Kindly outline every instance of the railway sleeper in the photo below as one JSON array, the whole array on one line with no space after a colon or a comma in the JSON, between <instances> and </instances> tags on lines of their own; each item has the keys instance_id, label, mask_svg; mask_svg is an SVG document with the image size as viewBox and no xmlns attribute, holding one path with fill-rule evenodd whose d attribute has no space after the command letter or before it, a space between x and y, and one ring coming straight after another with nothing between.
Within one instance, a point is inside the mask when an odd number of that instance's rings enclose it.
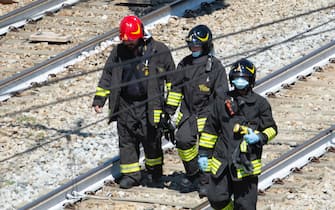
<instances>
[{"instance_id":1,"label":"railway sleeper","mask_svg":"<svg viewBox=\"0 0 335 210\"><path fill-rule=\"evenodd\" d=\"M276 178L271 181L275 184L284 185L284 180L280 178Z\"/></svg>"},{"instance_id":2,"label":"railway sleeper","mask_svg":"<svg viewBox=\"0 0 335 210\"><path fill-rule=\"evenodd\" d=\"M316 163L320 163L320 159L317 157L313 156L308 159L310 162Z\"/></svg>"},{"instance_id":3,"label":"railway sleeper","mask_svg":"<svg viewBox=\"0 0 335 210\"><path fill-rule=\"evenodd\" d=\"M335 153L335 147L333 146L329 146L331 147L327 147L326 150L328 152L330 152Z\"/></svg>"},{"instance_id":4,"label":"railway sleeper","mask_svg":"<svg viewBox=\"0 0 335 210\"><path fill-rule=\"evenodd\" d=\"M197 192L193 192L184 194L182 194L174 190L164 189L164 197L169 196L169 199L162 199L159 195L163 194L161 189L152 188L136 187L129 189L124 190L117 187L104 187L97 195L91 196L93 195L82 195L86 199L95 199L104 200L119 201L141 203L146 203L163 205L172 206L178 206L184 208L194 208L204 201L205 199L198 198ZM179 198L181 195L185 198L181 202Z\"/></svg>"}]
</instances>

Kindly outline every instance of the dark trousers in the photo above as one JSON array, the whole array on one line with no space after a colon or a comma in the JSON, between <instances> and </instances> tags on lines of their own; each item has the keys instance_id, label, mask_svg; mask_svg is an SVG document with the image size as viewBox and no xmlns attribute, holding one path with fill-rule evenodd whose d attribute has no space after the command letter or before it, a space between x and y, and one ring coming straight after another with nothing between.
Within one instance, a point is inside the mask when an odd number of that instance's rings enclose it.
<instances>
[{"instance_id":1,"label":"dark trousers","mask_svg":"<svg viewBox=\"0 0 335 210\"><path fill-rule=\"evenodd\" d=\"M148 115L146 105L137 106L143 102L139 102L135 101L131 102L123 100L120 100L120 110L126 110L118 115L117 123L117 127L119 138L120 160L120 164L135 164L139 162L140 150L140 143L143 146L144 152L146 158L151 159L162 158L163 163L163 154L161 146L161 135L160 131L148 122ZM159 177L162 173L162 164L151 166L145 165L148 172ZM138 181L141 179L141 174L139 170L128 173L123 173L123 175L129 176Z\"/></svg>"},{"instance_id":2,"label":"dark trousers","mask_svg":"<svg viewBox=\"0 0 335 210\"><path fill-rule=\"evenodd\" d=\"M229 173L223 173L220 177L216 178L212 176L210 176L208 192L208 199L211 205L215 209L222 209L226 207L231 201L232 196L233 194L234 210L256 210L257 196L258 191L257 187L258 183L258 177L254 176L246 177L240 181L233 181Z\"/></svg>"},{"instance_id":3,"label":"dark trousers","mask_svg":"<svg viewBox=\"0 0 335 210\"><path fill-rule=\"evenodd\" d=\"M180 150L184 151L189 150L197 146L198 137L197 122L195 117L190 117L181 124L178 128L176 135L176 146L178 150ZM195 157L190 160L186 160L181 156L185 169L186 173L186 175L191 176L196 174L199 172L198 161L197 163L198 157L198 152L196 152Z\"/></svg>"}]
</instances>

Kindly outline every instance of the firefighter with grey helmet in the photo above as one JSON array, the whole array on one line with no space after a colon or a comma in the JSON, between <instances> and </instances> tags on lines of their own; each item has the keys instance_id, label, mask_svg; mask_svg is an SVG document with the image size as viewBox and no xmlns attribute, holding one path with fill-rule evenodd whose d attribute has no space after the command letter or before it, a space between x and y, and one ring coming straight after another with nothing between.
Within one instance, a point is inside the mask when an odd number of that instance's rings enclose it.
<instances>
[{"instance_id":1,"label":"firefighter with grey helmet","mask_svg":"<svg viewBox=\"0 0 335 210\"><path fill-rule=\"evenodd\" d=\"M200 197L204 197L207 193L208 173L200 171L197 161L198 159L198 144L199 134L201 133L209 112L209 106L219 94L228 91L228 84L226 71L220 60L214 56L213 41L213 36L211 30L205 25L197 25L190 30L186 38L187 45L191 53L182 59L178 65L177 70L171 83L171 87L167 99L167 111L172 116L180 105L180 109L176 115L176 121L177 131L175 136L176 140L176 147L185 169L185 175L180 184L180 192L185 193L198 190Z\"/></svg>"},{"instance_id":2,"label":"firefighter with grey helmet","mask_svg":"<svg viewBox=\"0 0 335 210\"><path fill-rule=\"evenodd\" d=\"M159 126L165 100L164 95L164 86L169 83L167 76L158 76L161 74L175 70L175 65L170 51L166 45L153 39L144 29L143 22L136 16L130 15L123 18L120 23L119 30L119 37L122 42L113 48L103 70L103 72L97 87L92 106L97 113L101 113L107 98L109 102L110 122L116 121L119 138L120 169L122 177L119 183L121 188L130 188L142 184L141 169L139 161L140 153L140 143L143 147L145 156L145 166L148 173L146 184L155 185L161 183L163 159L163 154L161 146L161 133Z\"/></svg>"},{"instance_id":3,"label":"firefighter with grey helmet","mask_svg":"<svg viewBox=\"0 0 335 210\"><path fill-rule=\"evenodd\" d=\"M208 199L211 205L215 209L256 209L258 177L262 169L261 158L263 145L272 140L277 134L277 126L273 118L270 104L266 99L252 90L255 84L256 68L252 62L246 59L240 59L232 65L229 75L229 79L232 89L223 97L217 98L210 109L210 113L203 131L200 136L199 149L199 153L203 155L198 160L200 169L210 165L211 175L209 181ZM211 157L211 162L208 161L208 157Z\"/></svg>"}]
</instances>

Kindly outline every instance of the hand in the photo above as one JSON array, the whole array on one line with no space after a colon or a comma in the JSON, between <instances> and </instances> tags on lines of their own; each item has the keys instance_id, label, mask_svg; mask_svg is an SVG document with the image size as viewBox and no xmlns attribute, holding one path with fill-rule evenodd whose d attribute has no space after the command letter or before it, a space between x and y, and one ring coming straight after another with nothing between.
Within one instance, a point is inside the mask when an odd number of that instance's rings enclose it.
<instances>
[{"instance_id":1,"label":"hand","mask_svg":"<svg viewBox=\"0 0 335 210\"><path fill-rule=\"evenodd\" d=\"M245 139L248 144L254 144L260 141L260 139L259 135L255 133L252 129L248 128L248 134L245 134L243 138Z\"/></svg>"},{"instance_id":2,"label":"hand","mask_svg":"<svg viewBox=\"0 0 335 210\"><path fill-rule=\"evenodd\" d=\"M198 163L199 167L201 170L202 171L204 172L208 166L208 158L205 156L200 156L198 159Z\"/></svg>"},{"instance_id":3,"label":"hand","mask_svg":"<svg viewBox=\"0 0 335 210\"><path fill-rule=\"evenodd\" d=\"M97 105L93 107L95 108L94 109L96 113L101 113L102 111L102 107L101 107Z\"/></svg>"}]
</instances>

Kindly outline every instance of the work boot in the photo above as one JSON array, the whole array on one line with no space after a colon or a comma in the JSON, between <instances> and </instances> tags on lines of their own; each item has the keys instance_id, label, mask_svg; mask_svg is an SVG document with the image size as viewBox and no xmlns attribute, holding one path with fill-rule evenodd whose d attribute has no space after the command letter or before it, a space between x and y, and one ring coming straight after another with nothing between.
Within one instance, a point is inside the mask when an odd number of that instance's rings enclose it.
<instances>
[{"instance_id":1,"label":"work boot","mask_svg":"<svg viewBox=\"0 0 335 210\"><path fill-rule=\"evenodd\" d=\"M134 186L138 186L139 184L136 180L128 176L123 176L123 177L120 182L119 184L120 188L125 189L129 189L133 187Z\"/></svg>"},{"instance_id":2,"label":"work boot","mask_svg":"<svg viewBox=\"0 0 335 210\"><path fill-rule=\"evenodd\" d=\"M198 190L199 176L198 174L191 176L187 176L183 178L182 179L180 183L180 192L183 193L187 193L191 192L196 191Z\"/></svg>"},{"instance_id":3,"label":"work boot","mask_svg":"<svg viewBox=\"0 0 335 210\"><path fill-rule=\"evenodd\" d=\"M155 176L151 174L148 174L146 177L144 185L148 187L159 188L164 188L164 184L162 179L161 176Z\"/></svg>"},{"instance_id":4,"label":"work boot","mask_svg":"<svg viewBox=\"0 0 335 210\"><path fill-rule=\"evenodd\" d=\"M208 188L209 182L209 178L210 174L205 172L201 172L199 178L199 186L198 193L200 198L207 197Z\"/></svg>"},{"instance_id":5,"label":"work boot","mask_svg":"<svg viewBox=\"0 0 335 210\"><path fill-rule=\"evenodd\" d=\"M207 197L207 190L208 192L207 187L209 185L200 184L199 187L198 192L199 198L202 198Z\"/></svg>"}]
</instances>

